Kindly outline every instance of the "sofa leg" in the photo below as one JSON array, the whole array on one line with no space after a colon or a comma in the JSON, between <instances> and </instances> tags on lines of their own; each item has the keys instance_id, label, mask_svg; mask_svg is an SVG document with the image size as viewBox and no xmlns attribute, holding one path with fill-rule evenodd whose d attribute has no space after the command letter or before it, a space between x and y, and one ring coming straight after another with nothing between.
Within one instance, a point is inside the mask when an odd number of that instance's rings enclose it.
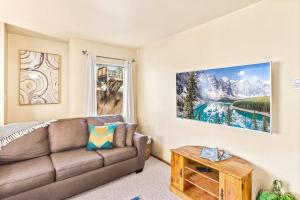
<instances>
[{"instance_id":1,"label":"sofa leg","mask_svg":"<svg viewBox=\"0 0 300 200\"><path fill-rule=\"evenodd\" d=\"M143 170L143 168L136 171L137 174L142 172Z\"/></svg>"}]
</instances>

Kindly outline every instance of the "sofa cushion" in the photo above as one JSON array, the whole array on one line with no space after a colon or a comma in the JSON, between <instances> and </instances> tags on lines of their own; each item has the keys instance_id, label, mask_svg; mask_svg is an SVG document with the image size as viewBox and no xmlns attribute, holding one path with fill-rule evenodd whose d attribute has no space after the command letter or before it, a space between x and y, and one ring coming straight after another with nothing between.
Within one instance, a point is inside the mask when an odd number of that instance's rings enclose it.
<instances>
[{"instance_id":1,"label":"sofa cushion","mask_svg":"<svg viewBox=\"0 0 300 200\"><path fill-rule=\"evenodd\" d=\"M78 119L65 119L54 122L49 126L49 136L50 148L51 152L58 152L62 151L75 149L86 146L88 141L88 129L87 125L86 120L81 118L76 118Z\"/></svg>"},{"instance_id":2,"label":"sofa cushion","mask_svg":"<svg viewBox=\"0 0 300 200\"><path fill-rule=\"evenodd\" d=\"M126 143L126 128L125 123L120 122L118 123L117 124L117 128L116 128L113 140L113 146L116 147L125 147Z\"/></svg>"},{"instance_id":3,"label":"sofa cushion","mask_svg":"<svg viewBox=\"0 0 300 200\"><path fill-rule=\"evenodd\" d=\"M87 120L88 125L102 126L106 123L120 122L124 122L124 119L122 115L104 115L106 116L94 117L88 117Z\"/></svg>"},{"instance_id":4,"label":"sofa cushion","mask_svg":"<svg viewBox=\"0 0 300 200\"><path fill-rule=\"evenodd\" d=\"M103 167L103 158L95 152L93 151L88 151L84 148L73 150L63 152L55 153L51 154L50 156L54 166L56 173L56 181L58 181L62 180L82 174L86 172L94 170Z\"/></svg>"},{"instance_id":5,"label":"sofa cushion","mask_svg":"<svg viewBox=\"0 0 300 200\"><path fill-rule=\"evenodd\" d=\"M112 147L114 133L117 126L116 124L108 124L110 125L103 126L99 126L89 125L89 130L90 134L89 141L87 147L88 150L105 149L111 149Z\"/></svg>"},{"instance_id":6,"label":"sofa cushion","mask_svg":"<svg viewBox=\"0 0 300 200\"><path fill-rule=\"evenodd\" d=\"M99 150L95 151L104 158L104 166L108 166L113 164L119 162L133 158L137 156L137 151L136 147L124 147L120 148L118 147L116 148Z\"/></svg>"},{"instance_id":7,"label":"sofa cushion","mask_svg":"<svg viewBox=\"0 0 300 200\"><path fill-rule=\"evenodd\" d=\"M115 122L116 126L117 125L113 138L113 146L116 147L125 147L126 143L126 126L124 122ZM105 123L105 125L108 125L112 123L110 123Z\"/></svg>"},{"instance_id":8,"label":"sofa cushion","mask_svg":"<svg viewBox=\"0 0 300 200\"><path fill-rule=\"evenodd\" d=\"M131 123L126 123L126 146L133 146L133 137L137 127L137 124Z\"/></svg>"},{"instance_id":9,"label":"sofa cushion","mask_svg":"<svg viewBox=\"0 0 300 200\"><path fill-rule=\"evenodd\" d=\"M5 146L0 151L0 164L5 164L17 161L20 161L34 158L46 155L48 155L50 152L48 137L48 129L46 128L40 128L22 137L17 139Z\"/></svg>"},{"instance_id":10,"label":"sofa cushion","mask_svg":"<svg viewBox=\"0 0 300 200\"><path fill-rule=\"evenodd\" d=\"M24 161L0 166L0 199L19 193L49 184L55 181L55 172L49 156L45 156L36 158Z\"/></svg>"}]
</instances>

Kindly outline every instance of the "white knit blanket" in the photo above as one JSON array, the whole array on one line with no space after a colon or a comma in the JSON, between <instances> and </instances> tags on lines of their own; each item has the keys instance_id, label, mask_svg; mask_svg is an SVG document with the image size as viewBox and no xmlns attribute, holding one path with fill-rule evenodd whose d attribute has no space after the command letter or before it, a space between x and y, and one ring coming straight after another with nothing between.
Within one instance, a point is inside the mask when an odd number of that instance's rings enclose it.
<instances>
[{"instance_id":1,"label":"white knit blanket","mask_svg":"<svg viewBox=\"0 0 300 200\"><path fill-rule=\"evenodd\" d=\"M31 122L17 123L0 126L0 151L3 146L4 146L21 137L32 132L37 129L49 126L52 122L57 121L55 120L51 120L47 121L37 122L38 121Z\"/></svg>"}]
</instances>

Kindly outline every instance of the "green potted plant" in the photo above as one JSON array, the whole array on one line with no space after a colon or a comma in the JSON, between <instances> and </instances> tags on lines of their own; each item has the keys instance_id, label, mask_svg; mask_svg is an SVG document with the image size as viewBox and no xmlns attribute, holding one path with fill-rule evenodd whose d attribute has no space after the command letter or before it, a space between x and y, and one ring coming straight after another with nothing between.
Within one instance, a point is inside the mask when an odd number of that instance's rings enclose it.
<instances>
[{"instance_id":1,"label":"green potted plant","mask_svg":"<svg viewBox=\"0 0 300 200\"><path fill-rule=\"evenodd\" d=\"M288 192L285 193L283 190L283 186L281 181L279 180L274 180L273 182L273 186L271 191L263 190L265 189L260 189L256 198L256 200L297 200L295 196L292 194Z\"/></svg>"}]
</instances>

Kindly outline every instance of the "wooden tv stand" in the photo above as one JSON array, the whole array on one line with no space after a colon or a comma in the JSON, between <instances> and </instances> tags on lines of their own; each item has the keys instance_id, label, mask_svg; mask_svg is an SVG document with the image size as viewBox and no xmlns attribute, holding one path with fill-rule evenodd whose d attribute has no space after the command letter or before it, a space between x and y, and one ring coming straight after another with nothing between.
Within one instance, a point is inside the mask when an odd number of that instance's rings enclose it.
<instances>
[{"instance_id":1,"label":"wooden tv stand","mask_svg":"<svg viewBox=\"0 0 300 200\"><path fill-rule=\"evenodd\" d=\"M200 158L200 152L203 147L199 146L185 146L171 150L172 155L171 162L171 183L170 190L175 193L183 199L196 200L237 200L251 200L252 184L252 175L253 167L249 162L238 157L234 156L224 161L214 162L206 159ZM201 172L196 169L196 167L208 167L211 172Z\"/></svg>"}]
</instances>

